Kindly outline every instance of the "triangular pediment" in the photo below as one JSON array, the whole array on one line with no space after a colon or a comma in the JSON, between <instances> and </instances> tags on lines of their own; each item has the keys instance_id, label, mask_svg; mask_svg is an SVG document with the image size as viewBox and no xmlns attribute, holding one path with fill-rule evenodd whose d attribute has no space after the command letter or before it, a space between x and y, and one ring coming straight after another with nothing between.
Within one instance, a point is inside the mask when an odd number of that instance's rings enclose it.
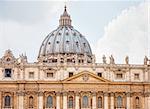
<instances>
[{"instance_id":1,"label":"triangular pediment","mask_svg":"<svg viewBox=\"0 0 150 109\"><path fill-rule=\"evenodd\" d=\"M86 71L82 71L84 72L81 72L75 75L64 80L63 81L63 82L67 82L71 83L69 82L74 83L87 83L85 82L90 83L107 83L111 81L108 80L98 76L91 72Z\"/></svg>"}]
</instances>

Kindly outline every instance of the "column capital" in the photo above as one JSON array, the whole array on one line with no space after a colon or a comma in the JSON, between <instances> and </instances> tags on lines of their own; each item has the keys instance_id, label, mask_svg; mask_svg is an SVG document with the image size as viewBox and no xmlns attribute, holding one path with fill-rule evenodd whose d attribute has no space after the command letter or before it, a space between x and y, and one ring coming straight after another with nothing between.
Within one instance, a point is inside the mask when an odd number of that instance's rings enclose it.
<instances>
[{"instance_id":1,"label":"column capital","mask_svg":"<svg viewBox=\"0 0 150 109\"><path fill-rule=\"evenodd\" d=\"M80 95L80 92L79 91L75 91L75 95L78 96Z\"/></svg>"},{"instance_id":2,"label":"column capital","mask_svg":"<svg viewBox=\"0 0 150 109\"><path fill-rule=\"evenodd\" d=\"M63 93L63 96L67 96L68 92L65 91L61 93Z\"/></svg>"},{"instance_id":3,"label":"column capital","mask_svg":"<svg viewBox=\"0 0 150 109\"><path fill-rule=\"evenodd\" d=\"M24 91L20 91L16 93L18 96L24 96L25 94L25 92Z\"/></svg>"},{"instance_id":4,"label":"column capital","mask_svg":"<svg viewBox=\"0 0 150 109\"><path fill-rule=\"evenodd\" d=\"M92 93L93 96L96 96L96 92L94 90Z\"/></svg>"},{"instance_id":5,"label":"column capital","mask_svg":"<svg viewBox=\"0 0 150 109\"><path fill-rule=\"evenodd\" d=\"M104 92L104 96L108 96L108 92Z\"/></svg>"},{"instance_id":6,"label":"column capital","mask_svg":"<svg viewBox=\"0 0 150 109\"><path fill-rule=\"evenodd\" d=\"M150 92L145 92L144 95L146 97L150 97Z\"/></svg>"},{"instance_id":7,"label":"column capital","mask_svg":"<svg viewBox=\"0 0 150 109\"><path fill-rule=\"evenodd\" d=\"M129 97L131 96L131 92L127 92L126 94L128 98Z\"/></svg>"},{"instance_id":8,"label":"column capital","mask_svg":"<svg viewBox=\"0 0 150 109\"><path fill-rule=\"evenodd\" d=\"M114 92L111 92L110 95L111 96L113 97L115 94Z\"/></svg>"},{"instance_id":9,"label":"column capital","mask_svg":"<svg viewBox=\"0 0 150 109\"><path fill-rule=\"evenodd\" d=\"M39 91L38 94L38 96L43 96L44 92L43 91Z\"/></svg>"},{"instance_id":10,"label":"column capital","mask_svg":"<svg viewBox=\"0 0 150 109\"><path fill-rule=\"evenodd\" d=\"M55 92L57 96L60 96L61 92L60 91L56 91L58 92Z\"/></svg>"}]
</instances>

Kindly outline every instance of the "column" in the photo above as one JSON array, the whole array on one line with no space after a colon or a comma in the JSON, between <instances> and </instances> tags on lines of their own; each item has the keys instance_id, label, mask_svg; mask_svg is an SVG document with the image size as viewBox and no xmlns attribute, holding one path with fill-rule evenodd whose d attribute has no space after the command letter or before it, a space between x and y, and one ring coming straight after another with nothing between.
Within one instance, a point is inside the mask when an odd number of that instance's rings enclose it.
<instances>
[{"instance_id":1,"label":"column","mask_svg":"<svg viewBox=\"0 0 150 109\"><path fill-rule=\"evenodd\" d=\"M104 109L108 109L108 93L104 93Z\"/></svg>"},{"instance_id":2,"label":"column","mask_svg":"<svg viewBox=\"0 0 150 109\"><path fill-rule=\"evenodd\" d=\"M145 109L148 109L148 95L146 93L144 96L144 101Z\"/></svg>"},{"instance_id":3,"label":"column","mask_svg":"<svg viewBox=\"0 0 150 109\"><path fill-rule=\"evenodd\" d=\"M60 109L60 92L57 92L56 95L56 109Z\"/></svg>"},{"instance_id":4,"label":"column","mask_svg":"<svg viewBox=\"0 0 150 109\"><path fill-rule=\"evenodd\" d=\"M111 104L110 105L110 109L114 109L114 93L111 93L111 97L110 100Z\"/></svg>"},{"instance_id":5,"label":"column","mask_svg":"<svg viewBox=\"0 0 150 109\"><path fill-rule=\"evenodd\" d=\"M17 105L18 109L24 109L24 92L18 92L18 107Z\"/></svg>"},{"instance_id":6,"label":"column","mask_svg":"<svg viewBox=\"0 0 150 109\"><path fill-rule=\"evenodd\" d=\"M93 92L92 95L92 109L96 109L96 92Z\"/></svg>"},{"instance_id":7,"label":"column","mask_svg":"<svg viewBox=\"0 0 150 109\"><path fill-rule=\"evenodd\" d=\"M150 106L150 92L147 99L148 105L148 109Z\"/></svg>"},{"instance_id":8,"label":"column","mask_svg":"<svg viewBox=\"0 0 150 109\"><path fill-rule=\"evenodd\" d=\"M75 101L75 109L79 109L80 108L79 105L79 92L76 92Z\"/></svg>"},{"instance_id":9,"label":"column","mask_svg":"<svg viewBox=\"0 0 150 109\"><path fill-rule=\"evenodd\" d=\"M67 92L64 92L63 95L63 109L67 109Z\"/></svg>"},{"instance_id":10,"label":"column","mask_svg":"<svg viewBox=\"0 0 150 109\"><path fill-rule=\"evenodd\" d=\"M0 92L0 109L2 108L2 92Z\"/></svg>"},{"instance_id":11,"label":"column","mask_svg":"<svg viewBox=\"0 0 150 109\"><path fill-rule=\"evenodd\" d=\"M38 109L43 109L43 92L39 92L38 95Z\"/></svg>"},{"instance_id":12,"label":"column","mask_svg":"<svg viewBox=\"0 0 150 109\"><path fill-rule=\"evenodd\" d=\"M130 93L128 93L126 94L127 98L127 104L126 105L127 109L130 109Z\"/></svg>"}]
</instances>

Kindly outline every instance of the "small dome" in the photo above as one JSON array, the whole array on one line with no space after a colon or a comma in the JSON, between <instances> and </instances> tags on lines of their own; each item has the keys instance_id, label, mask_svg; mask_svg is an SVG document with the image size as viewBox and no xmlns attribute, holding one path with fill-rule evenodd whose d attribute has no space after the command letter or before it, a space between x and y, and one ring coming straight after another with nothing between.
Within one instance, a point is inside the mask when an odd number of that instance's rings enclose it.
<instances>
[{"instance_id":1,"label":"small dome","mask_svg":"<svg viewBox=\"0 0 150 109\"><path fill-rule=\"evenodd\" d=\"M70 17L67 12L66 7L65 8L63 15L61 15L59 22L59 27L55 30L50 33L44 40L40 48L39 54L39 58L42 57L46 57L59 54L70 54L85 55L92 57L92 53L91 48L88 42L84 36L71 26L71 21Z\"/></svg>"}]
</instances>

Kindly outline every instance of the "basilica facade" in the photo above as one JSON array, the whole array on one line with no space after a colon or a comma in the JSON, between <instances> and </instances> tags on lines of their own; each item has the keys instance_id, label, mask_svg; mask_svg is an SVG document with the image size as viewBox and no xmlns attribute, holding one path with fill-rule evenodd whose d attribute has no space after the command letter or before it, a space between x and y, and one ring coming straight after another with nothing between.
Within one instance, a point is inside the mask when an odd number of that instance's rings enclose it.
<instances>
[{"instance_id":1,"label":"basilica facade","mask_svg":"<svg viewBox=\"0 0 150 109\"><path fill-rule=\"evenodd\" d=\"M0 109L150 109L150 60L146 56L143 60L143 64L137 65L139 64L134 65L129 63L129 59L128 55L125 59L125 63L121 64L116 64L112 54L108 60L105 56L102 57L103 61L102 63L96 63L94 54L92 52L90 45L84 36L71 25L71 19L65 7L64 12L60 17L59 23L59 27L46 36L42 43L39 51L38 60L33 63L29 63L26 55L21 55L16 58L13 54L11 50L7 50L4 54L0 59Z\"/></svg>"}]
</instances>

